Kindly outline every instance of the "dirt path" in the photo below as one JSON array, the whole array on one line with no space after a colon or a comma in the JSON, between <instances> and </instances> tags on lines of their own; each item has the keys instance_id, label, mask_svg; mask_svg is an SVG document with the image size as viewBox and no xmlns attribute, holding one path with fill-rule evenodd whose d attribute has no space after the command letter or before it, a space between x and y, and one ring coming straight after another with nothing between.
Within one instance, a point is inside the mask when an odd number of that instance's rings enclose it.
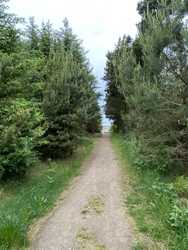
<instances>
[{"instance_id":1,"label":"dirt path","mask_svg":"<svg viewBox=\"0 0 188 250\"><path fill-rule=\"evenodd\" d=\"M83 173L75 182L69 191L65 200L60 204L43 224L38 232L37 236L30 249L35 250L52 250L50 249L56 250L60 249L67 250L78 250L82 249L91 250L130 250L133 243L133 237L129 226L125 219L125 212L123 208L123 203L121 195L121 181L122 175L116 159L116 155L110 143L109 136L105 134L99 141L96 149L87 162L87 165Z\"/></svg>"}]
</instances>

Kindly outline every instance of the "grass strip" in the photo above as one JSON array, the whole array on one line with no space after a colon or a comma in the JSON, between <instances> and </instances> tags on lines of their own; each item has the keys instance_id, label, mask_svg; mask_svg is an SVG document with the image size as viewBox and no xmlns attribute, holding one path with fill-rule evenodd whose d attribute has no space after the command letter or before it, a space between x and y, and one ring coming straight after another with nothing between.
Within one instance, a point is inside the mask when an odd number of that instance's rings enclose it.
<instances>
[{"instance_id":1,"label":"grass strip","mask_svg":"<svg viewBox=\"0 0 188 250\"><path fill-rule=\"evenodd\" d=\"M21 179L11 180L5 183L0 183L0 250L13 249L24 249L29 243L27 236L28 231L30 226L40 218L47 214L54 206L61 193L67 189L72 179L80 174L82 168L83 162L91 152L97 139L91 138L85 138L73 156L69 159L52 161L50 159L44 163L42 163L36 167L28 169L25 177Z\"/></svg>"},{"instance_id":2,"label":"grass strip","mask_svg":"<svg viewBox=\"0 0 188 250\"><path fill-rule=\"evenodd\" d=\"M128 207L129 213L136 223L137 242L133 248L135 250L157 249L166 250L188 250L188 208L181 206L177 194L174 190L174 184L172 179L164 177L156 171L150 169L138 168L139 162L139 158L136 154L137 150L137 144L134 137L126 137L122 135L113 134L111 138L112 143L117 152L123 170L126 177L124 185L125 193L126 193L125 202L126 207Z\"/></svg>"}]
</instances>

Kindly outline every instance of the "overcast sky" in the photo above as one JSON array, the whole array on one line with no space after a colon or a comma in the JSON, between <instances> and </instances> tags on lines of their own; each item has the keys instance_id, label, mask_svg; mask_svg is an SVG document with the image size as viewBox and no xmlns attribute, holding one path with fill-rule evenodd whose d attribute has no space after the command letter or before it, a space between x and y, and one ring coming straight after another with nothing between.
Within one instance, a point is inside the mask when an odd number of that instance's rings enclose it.
<instances>
[{"instance_id":1,"label":"overcast sky","mask_svg":"<svg viewBox=\"0 0 188 250\"><path fill-rule=\"evenodd\" d=\"M137 33L136 23L141 19L136 10L138 0L64 0L11 0L8 4L10 8L10 12L17 14L21 17L28 19L28 17L34 16L37 24L40 25L44 21L50 20L54 29L58 29L63 26L62 21L65 17L68 19L70 27L73 29L73 33L77 35L79 39L83 39L83 45L86 51L89 50L87 55L93 68L93 73L97 78L103 92L106 84L100 79L103 77L104 69L106 62L106 58L105 56L108 50L113 50L120 36L122 38L124 34L129 35L134 38Z\"/></svg>"}]
</instances>

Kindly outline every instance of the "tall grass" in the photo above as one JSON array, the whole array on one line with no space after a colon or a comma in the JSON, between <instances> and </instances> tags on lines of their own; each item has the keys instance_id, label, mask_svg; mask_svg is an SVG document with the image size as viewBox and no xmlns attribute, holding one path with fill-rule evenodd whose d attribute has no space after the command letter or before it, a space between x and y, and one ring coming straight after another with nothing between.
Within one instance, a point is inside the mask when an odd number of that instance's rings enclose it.
<instances>
[{"instance_id":1,"label":"tall grass","mask_svg":"<svg viewBox=\"0 0 188 250\"><path fill-rule=\"evenodd\" d=\"M84 160L90 153L97 139L93 139L85 139L73 156L71 158L64 160L51 161L50 159L46 162L34 168L31 167L24 178L15 180L10 180L5 183L0 183L0 250L11 249L21 249L29 244L27 237L27 233L30 226L47 213L54 207L55 201L59 198L61 193L69 186L72 179L80 174L81 168Z\"/></svg>"},{"instance_id":2,"label":"tall grass","mask_svg":"<svg viewBox=\"0 0 188 250\"><path fill-rule=\"evenodd\" d=\"M122 164L124 172L128 177L128 184L131 188L128 189L131 190L126 198L125 202L129 209L129 212L136 222L137 227L140 233L142 233L147 236L146 241L143 248L138 247L144 244L138 242L134 249L159 249L163 250L167 249L180 250L188 250L188 207L186 201L184 206L182 203L173 178L168 178L155 169L144 168L143 160L141 152L143 153L141 146L134 136L130 135L126 137L122 135L113 134L111 140L118 154ZM178 186L182 190L184 186L188 186L181 180ZM147 239L152 239L153 244ZM161 163L155 162L156 165Z\"/></svg>"}]
</instances>

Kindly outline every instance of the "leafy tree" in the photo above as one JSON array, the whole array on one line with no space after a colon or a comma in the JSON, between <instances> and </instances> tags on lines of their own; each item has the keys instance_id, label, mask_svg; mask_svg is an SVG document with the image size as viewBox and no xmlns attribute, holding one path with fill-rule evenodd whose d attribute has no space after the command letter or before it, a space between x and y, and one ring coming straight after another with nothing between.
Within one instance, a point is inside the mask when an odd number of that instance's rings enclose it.
<instances>
[{"instance_id":1,"label":"leafy tree","mask_svg":"<svg viewBox=\"0 0 188 250\"><path fill-rule=\"evenodd\" d=\"M67 18L63 21L64 27L59 32L55 32L56 36L53 47L51 51L49 59L47 63L47 80L44 94L43 109L48 129L45 134L45 138L49 142L41 148L44 156L57 157L65 157L71 154L78 144L78 140L86 131L91 132L98 132L101 120L100 109L98 103L98 95L95 91L96 87L96 79L92 74L92 70L86 57L82 45L82 41L73 34L72 30L69 26Z\"/></svg>"},{"instance_id":2,"label":"leafy tree","mask_svg":"<svg viewBox=\"0 0 188 250\"><path fill-rule=\"evenodd\" d=\"M34 109L32 102L29 102L24 99L20 98L16 98L15 100L9 100L9 107L6 106L1 108L1 117L2 119L0 127L0 164L0 177L4 176L8 177L16 173L21 173L25 172L26 168L32 165L36 164L38 158L36 153L33 149L37 143L37 138L41 136L44 130L39 125L43 118L40 111L36 106Z\"/></svg>"}]
</instances>

